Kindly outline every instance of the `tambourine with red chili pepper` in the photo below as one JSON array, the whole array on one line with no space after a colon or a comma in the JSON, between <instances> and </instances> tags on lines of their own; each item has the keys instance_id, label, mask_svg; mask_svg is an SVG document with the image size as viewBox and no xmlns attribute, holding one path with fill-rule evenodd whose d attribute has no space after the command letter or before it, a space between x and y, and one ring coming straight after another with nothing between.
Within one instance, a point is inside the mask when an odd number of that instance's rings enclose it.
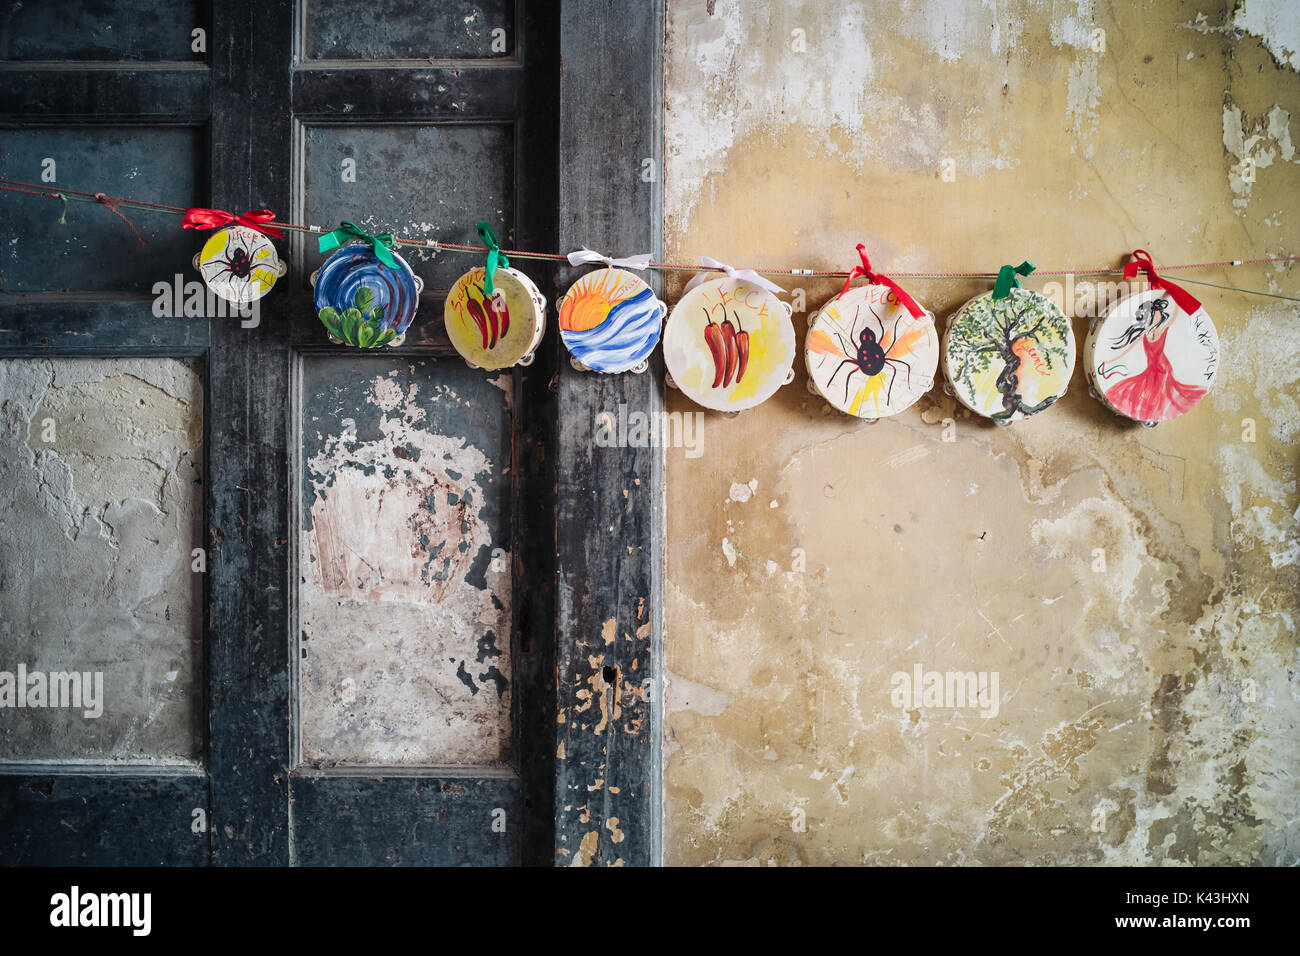
<instances>
[{"instance_id":1,"label":"tambourine with red chili pepper","mask_svg":"<svg viewBox=\"0 0 1300 956\"><path fill-rule=\"evenodd\" d=\"M670 313L663 337L665 361L674 386L703 407L724 411L737 411L759 405L792 379L795 343L790 306L766 290L738 278L725 277L701 283L687 290Z\"/></svg>"},{"instance_id":2,"label":"tambourine with red chili pepper","mask_svg":"<svg viewBox=\"0 0 1300 956\"><path fill-rule=\"evenodd\" d=\"M485 268L478 267L462 275L450 290L445 303L444 320L451 343L470 366L491 370L530 364L544 333L546 300L527 276L513 268L499 267L495 271L492 294L485 292Z\"/></svg>"}]
</instances>

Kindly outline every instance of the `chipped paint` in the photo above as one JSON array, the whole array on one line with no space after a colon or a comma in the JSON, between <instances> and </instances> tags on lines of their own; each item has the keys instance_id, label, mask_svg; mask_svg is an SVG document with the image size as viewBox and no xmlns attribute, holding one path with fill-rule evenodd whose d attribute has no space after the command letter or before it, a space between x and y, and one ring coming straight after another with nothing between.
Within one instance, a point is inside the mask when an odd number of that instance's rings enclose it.
<instances>
[{"instance_id":1,"label":"chipped paint","mask_svg":"<svg viewBox=\"0 0 1300 956\"><path fill-rule=\"evenodd\" d=\"M423 364L372 376L362 386L365 402L332 426L324 413L303 427L320 427L319 450L304 461L306 530L301 539L300 623L305 654L302 663L302 750L309 763L501 765L509 758L511 592L509 541L503 535L505 440L490 455L445 424L470 403L448 376L430 377Z\"/></svg>"}]
</instances>

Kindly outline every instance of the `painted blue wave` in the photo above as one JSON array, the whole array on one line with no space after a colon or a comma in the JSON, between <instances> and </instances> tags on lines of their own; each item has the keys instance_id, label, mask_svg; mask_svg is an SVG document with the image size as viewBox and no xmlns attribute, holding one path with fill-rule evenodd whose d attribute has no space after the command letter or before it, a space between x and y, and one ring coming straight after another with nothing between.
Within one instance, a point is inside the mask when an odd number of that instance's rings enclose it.
<instances>
[{"instance_id":1,"label":"painted blue wave","mask_svg":"<svg viewBox=\"0 0 1300 956\"><path fill-rule=\"evenodd\" d=\"M662 320L657 300L652 290L647 288L635 296L618 303L599 325L584 331L562 331L562 337L571 354L587 367L599 371L625 369L640 362L652 352L659 339L662 327Z\"/></svg>"},{"instance_id":2,"label":"painted blue wave","mask_svg":"<svg viewBox=\"0 0 1300 956\"><path fill-rule=\"evenodd\" d=\"M370 288L375 296L374 304L383 308L383 328L392 328L399 336L406 331L414 317L418 303L418 290L414 273L402 259L395 255L398 266L396 270L380 263L369 245L354 244L343 247L328 258L318 272L313 293L316 312L330 305L340 313L353 306L356 291L363 286Z\"/></svg>"}]
</instances>

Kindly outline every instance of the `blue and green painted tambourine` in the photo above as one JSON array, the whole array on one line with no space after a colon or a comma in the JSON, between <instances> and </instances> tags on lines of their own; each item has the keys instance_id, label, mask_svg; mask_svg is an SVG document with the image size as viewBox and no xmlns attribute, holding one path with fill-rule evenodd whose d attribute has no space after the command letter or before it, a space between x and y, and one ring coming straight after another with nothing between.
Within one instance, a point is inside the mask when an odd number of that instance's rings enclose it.
<instances>
[{"instance_id":1,"label":"blue and green painted tambourine","mask_svg":"<svg viewBox=\"0 0 1300 956\"><path fill-rule=\"evenodd\" d=\"M333 341L365 349L400 344L415 315L423 282L399 255L390 252L397 268L382 264L369 243L355 242L344 246L328 258L312 277L314 304L319 317Z\"/></svg>"}]
</instances>

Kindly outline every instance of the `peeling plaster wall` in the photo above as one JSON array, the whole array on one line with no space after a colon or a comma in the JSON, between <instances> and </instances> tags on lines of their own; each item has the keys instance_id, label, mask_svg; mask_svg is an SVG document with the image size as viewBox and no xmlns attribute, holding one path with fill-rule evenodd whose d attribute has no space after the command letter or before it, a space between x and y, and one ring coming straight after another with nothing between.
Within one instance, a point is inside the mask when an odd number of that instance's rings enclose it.
<instances>
[{"instance_id":1,"label":"peeling plaster wall","mask_svg":"<svg viewBox=\"0 0 1300 956\"><path fill-rule=\"evenodd\" d=\"M667 451L665 861L672 864L1297 863L1300 859L1297 650L1300 315L1294 303L1191 285L1218 325L1224 356L1214 394L1186 418L1148 430L1123 422L1090 397L1081 361L1066 397L1045 414L1000 430L957 407L938 387L910 411L872 426L844 417L804 391L803 375L764 406L730 419L707 412L699 459ZM880 271L987 271L1027 257L1046 268L1112 266L1139 245L1169 263L1294 254L1300 244L1295 212L1300 182L1290 120L1300 106L1296 6L1286 3L1100 5L1089 2L844 2L668 0L665 195L667 258L847 269L861 240ZM997 673L996 712L891 701L892 674L924 670ZM1296 296L1297 270L1272 266L1201 272L1193 278ZM962 280L908 280L904 283L941 321L988 284ZM810 310L833 296L836 284L803 280ZM670 390L671 410L693 408ZM1081 344L1089 319L1073 321Z\"/></svg>"},{"instance_id":2,"label":"peeling plaster wall","mask_svg":"<svg viewBox=\"0 0 1300 956\"><path fill-rule=\"evenodd\" d=\"M202 752L202 577L193 571L191 551L202 544L202 380L191 363L172 359L5 360L0 367L0 670L13 674L21 663L30 672L102 672L102 715L87 719L84 708L0 708L0 760L54 761L190 762Z\"/></svg>"},{"instance_id":3,"label":"peeling plaster wall","mask_svg":"<svg viewBox=\"0 0 1300 956\"><path fill-rule=\"evenodd\" d=\"M511 378L508 373L487 378L459 363L422 360L394 368L388 359L367 357L344 362L334 359L307 361L299 589L302 753L309 764L508 766L511 736L511 618L509 500Z\"/></svg>"}]
</instances>

